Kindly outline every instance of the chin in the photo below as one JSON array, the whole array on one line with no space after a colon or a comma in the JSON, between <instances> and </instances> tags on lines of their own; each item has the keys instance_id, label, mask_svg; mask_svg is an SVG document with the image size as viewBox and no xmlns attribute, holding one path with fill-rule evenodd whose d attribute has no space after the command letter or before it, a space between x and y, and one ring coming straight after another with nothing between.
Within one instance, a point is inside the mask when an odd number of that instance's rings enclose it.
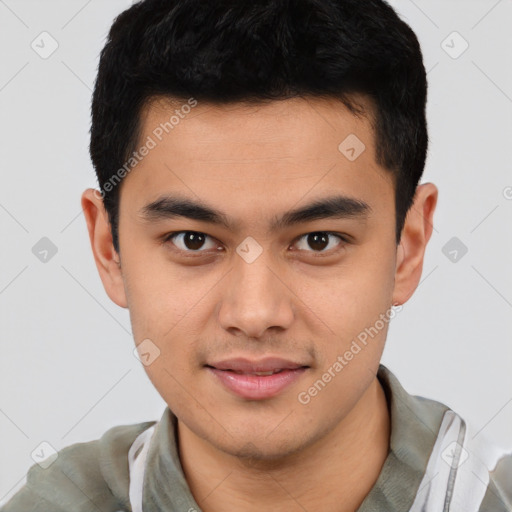
<instances>
[{"instance_id":1,"label":"chin","mask_svg":"<svg viewBox=\"0 0 512 512\"><path fill-rule=\"evenodd\" d=\"M239 437L235 435L224 440L218 444L212 438L208 441L220 450L239 459L241 463L247 466L256 466L259 464L265 465L268 469L268 463L275 462L284 461L312 444L313 440L308 441L304 438L304 434L294 436L289 432L279 435L274 433L267 437L261 434L252 436L248 436L247 433Z\"/></svg>"}]
</instances>

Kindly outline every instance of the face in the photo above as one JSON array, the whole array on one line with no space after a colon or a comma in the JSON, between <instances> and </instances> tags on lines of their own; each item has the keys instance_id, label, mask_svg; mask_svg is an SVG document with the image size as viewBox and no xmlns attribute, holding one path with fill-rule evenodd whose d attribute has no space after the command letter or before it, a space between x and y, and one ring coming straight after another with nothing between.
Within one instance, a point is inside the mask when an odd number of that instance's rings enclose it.
<instances>
[{"instance_id":1,"label":"face","mask_svg":"<svg viewBox=\"0 0 512 512\"><path fill-rule=\"evenodd\" d=\"M182 425L216 448L233 455L256 454L264 458L283 456L312 444L341 423L349 415L374 380L384 345L395 294L396 261L394 189L390 173L376 164L373 132L367 117L356 118L336 100L294 99L256 106L233 105L221 107L203 104L181 110L179 105L154 101L143 111L140 144L152 147L121 183L119 218L121 291L110 284L110 295L118 304L129 308L135 343L145 347L147 375ZM182 114L167 134L161 127L178 109ZM192 208L192 202L217 213ZM188 207L178 208L178 200L189 202ZM340 145L349 135L353 144ZM278 370L274 375L258 375Z\"/></svg>"}]
</instances>

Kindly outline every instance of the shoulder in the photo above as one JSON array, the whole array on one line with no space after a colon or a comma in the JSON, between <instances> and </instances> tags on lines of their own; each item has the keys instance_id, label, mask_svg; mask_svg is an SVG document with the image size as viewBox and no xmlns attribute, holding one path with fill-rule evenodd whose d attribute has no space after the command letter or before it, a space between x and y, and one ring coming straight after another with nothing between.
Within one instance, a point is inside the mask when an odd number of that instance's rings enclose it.
<instances>
[{"instance_id":1,"label":"shoulder","mask_svg":"<svg viewBox=\"0 0 512 512\"><path fill-rule=\"evenodd\" d=\"M152 421L137 424L115 426L104 433L101 438L91 441L72 444L58 451L56 458L50 465L36 463L29 468L25 485L1 508L0 512L82 512L97 510L117 512L125 507L130 511L129 496L129 478L127 454L136 436L157 422Z\"/></svg>"},{"instance_id":2,"label":"shoulder","mask_svg":"<svg viewBox=\"0 0 512 512\"><path fill-rule=\"evenodd\" d=\"M386 394L390 407L392 426L390 443L393 454L407 471L402 471L403 476L414 474L414 498L412 506L408 508L411 512L447 510L458 512L512 512L512 453L488 439L482 429L477 430L473 424L463 419L459 414L443 403L425 397L409 394L402 386L394 374L381 364L379 371L379 378ZM406 489L397 484L396 488L405 493Z\"/></svg>"},{"instance_id":3,"label":"shoulder","mask_svg":"<svg viewBox=\"0 0 512 512\"><path fill-rule=\"evenodd\" d=\"M410 510L442 510L447 507L455 512L512 512L512 452L508 451L491 440L451 409L447 409L443 415L443 419L437 434L437 438L431 451L422 482L419 486L414 505Z\"/></svg>"},{"instance_id":4,"label":"shoulder","mask_svg":"<svg viewBox=\"0 0 512 512\"><path fill-rule=\"evenodd\" d=\"M508 512L512 511L512 451L507 453L501 452L496 458L496 463L489 468L488 477L484 482L474 482L475 485L482 484L487 484L485 492L478 512L494 511L495 512Z\"/></svg>"}]
</instances>

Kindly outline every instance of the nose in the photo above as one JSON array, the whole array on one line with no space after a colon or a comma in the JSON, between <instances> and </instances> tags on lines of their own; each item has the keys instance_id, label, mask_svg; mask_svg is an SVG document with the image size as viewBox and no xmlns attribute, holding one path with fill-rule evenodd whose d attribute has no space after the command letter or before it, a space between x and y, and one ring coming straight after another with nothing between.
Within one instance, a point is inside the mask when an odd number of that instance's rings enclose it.
<instances>
[{"instance_id":1,"label":"nose","mask_svg":"<svg viewBox=\"0 0 512 512\"><path fill-rule=\"evenodd\" d=\"M279 275L278 266L268 257L269 251L265 250L255 261L248 262L237 255L234 260L234 268L228 273L229 278L225 283L226 287L222 295L222 301L219 310L219 321L223 329L235 335L243 335L250 338L260 338L269 330L284 330L290 327L294 319L293 294L284 276Z\"/></svg>"}]
</instances>

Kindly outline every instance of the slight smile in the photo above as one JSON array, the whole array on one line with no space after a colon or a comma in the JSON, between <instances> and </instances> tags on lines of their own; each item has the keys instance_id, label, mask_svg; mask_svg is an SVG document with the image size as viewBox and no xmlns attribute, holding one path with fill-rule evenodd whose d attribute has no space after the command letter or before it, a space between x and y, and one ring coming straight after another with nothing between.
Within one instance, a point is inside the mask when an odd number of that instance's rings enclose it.
<instances>
[{"instance_id":1,"label":"slight smile","mask_svg":"<svg viewBox=\"0 0 512 512\"><path fill-rule=\"evenodd\" d=\"M277 395L287 387L298 380L310 366L279 358L269 358L257 361L241 358L220 361L204 365L228 390L241 397L250 400L261 400L271 398Z\"/></svg>"}]
</instances>

